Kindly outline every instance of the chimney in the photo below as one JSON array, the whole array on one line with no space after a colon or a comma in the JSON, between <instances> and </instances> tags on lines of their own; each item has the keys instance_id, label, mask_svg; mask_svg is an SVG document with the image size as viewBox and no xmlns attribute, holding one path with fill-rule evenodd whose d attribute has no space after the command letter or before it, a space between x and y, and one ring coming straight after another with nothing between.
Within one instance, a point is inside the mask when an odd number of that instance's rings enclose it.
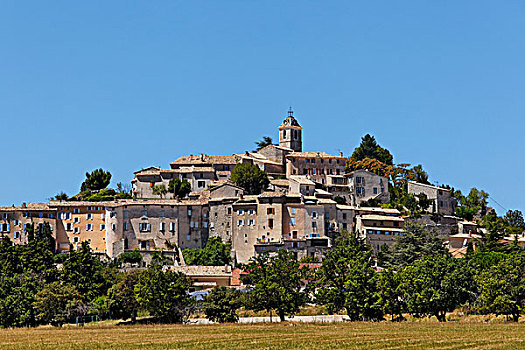
<instances>
[{"instance_id":1,"label":"chimney","mask_svg":"<svg viewBox=\"0 0 525 350\"><path fill-rule=\"evenodd\" d=\"M25 202L23 202L22 205L23 208L26 208L27 206Z\"/></svg>"}]
</instances>

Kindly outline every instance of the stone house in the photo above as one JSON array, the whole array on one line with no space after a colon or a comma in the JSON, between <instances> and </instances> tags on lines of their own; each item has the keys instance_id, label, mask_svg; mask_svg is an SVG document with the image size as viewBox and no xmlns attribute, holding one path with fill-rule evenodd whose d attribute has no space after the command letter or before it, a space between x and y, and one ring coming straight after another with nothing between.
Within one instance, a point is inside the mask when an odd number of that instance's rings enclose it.
<instances>
[{"instance_id":1,"label":"stone house","mask_svg":"<svg viewBox=\"0 0 525 350\"><path fill-rule=\"evenodd\" d=\"M450 190L426 184L419 183L412 181L408 181L408 193L416 195L422 193L426 195L428 199L432 200L432 206L427 210L432 213L436 213L446 215L454 215L456 210L457 202L455 198L451 196Z\"/></svg>"},{"instance_id":2,"label":"stone house","mask_svg":"<svg viewBox=\"0 0 525 350\"><path fill-rule=\"evenodd\" d=\"M387 203L390 199L388 187L388 177L381 176L364 169L360 169L351 172L345 175L348 184L352 190L353 195L351 205L359 205L363 202L371 199L375 199L382 203Z\"/></svg>"},{"instance_id":3,"label":"stone house","mask_svg":"<svg viewBox=\"0 0 525 350\"><path fill-rule=\"evenodd\" d=\"M328 183L327 177L331 175L343 175L345 172L345 166L346 158L341 155L337 156L332 155L322 152L294 152L286 156L286 174L288 178L294 175L302 175L317 183L324 185Z\"/></svg>"}]
</instances>

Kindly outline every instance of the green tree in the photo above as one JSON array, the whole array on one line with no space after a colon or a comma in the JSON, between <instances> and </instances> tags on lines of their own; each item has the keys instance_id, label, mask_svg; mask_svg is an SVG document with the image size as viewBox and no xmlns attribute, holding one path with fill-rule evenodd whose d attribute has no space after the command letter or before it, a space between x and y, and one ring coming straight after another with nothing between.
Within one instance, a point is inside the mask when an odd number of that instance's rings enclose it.
<instances>
[{"instance_id":1,"label":"green tree","mask_svg":"<svg viewBox=\"0 0 525 350\"><path fill-rule=\"evenodd\" d=\"M245 307L257 311L265 310L269 312L275 309L281 321L285 321L285 316L293 316L308 300L308 293L302 289L306 286L305 280L308 274L306 266L301 270L293 252L283 249L279 249L276 255L271 256L266 252L252 258L248 264L242 267L248 274L242 277L243 283L251 289L246 295L245 302Z\"/></svg>"},{"instance_id":2,"label":"green tree","mask_svg":"<svg viewBox=\"0 0 525 350\"><path fill-rule=\"evenodd\" d=\"M118 258L118 262L122 263L139 264L143 259L142 255L138 249L134 249L136 250L121 253Z\"/></svg>"},{"instance_id":3,"label":"green tree","mask_svg":"<svg viewBox=\"0 0 525 350\"><path fill-rule=\"evenodd\" d=\"M35 230L35 228L33 224L27 228L28 244L18 247L18 257L20 272L27 272L32 274L44 283L48 283L56 280L58 276L58 272L55 265L54 256L56 245L55 240L53 237L50 225L46 222L40 228Z\"/></svg>"},{"instance_id":4,"label":"green tree","mask_svg":"<svg viewBox=\"0 0 525 350\"><path fill-rule=\"evenodd\" d=\"M269 180L267 174L256 165L248 163L240 163L235 166L231 172L231 176L230 178L232 182L246 190L247 194L254 195L259 194L266 189L269 184Z\"/></svg>"},{"instance_id":5,"label":"green tree","mask_svg":"<svg viewBox=\"0 0 525 350\"><path fill-rule=\"evenodd\" d=\"M8 327L26 327L35 325L35 313L32 304L38 291L42 288L42 283L30 273L18 273L10 275L4 274L0 276L0 326L5 328Z\"/></svg>"},{"instance_id":6,"label":"green tree","mask_svg":"<svg viewBox=\"0 0 525 350\"><path fill-rule=\"evenodd\" d=\"M504 315L511 316L513 321L517 322L524 309L525 301L525 260L522 254L514 254L507 257L476 276L476 280L478 284L480 293L478 300L479 305L477 310L483 313L494 313L497 315Z\"/></svg>"},{"instance_id":7,"label":"green tree","mask_svg":"<svg viewBox=\"0 0 525 350\"><path fill-rule=\"evenodd\" d=\"M78 291L73 286L56 281L49 284L43 289L37 293L33 305L38 323L43 324L50 324L54 326L61 326L76 316L80 316L79 310L79 306L85 306L81 299Z\"/></svg>"},{"instance_id":8,"label":"green tree","mask_svg":"<svg viewBox=\"0 0 525 350\"><path fill-rule=\"evenodd\" d=\"M60 192L56 194L52 199L54 200L67 201L68 199L68 197L66 193L64 192Z\"/></svg>"},{"instance_id":9,"label":"green tree","mask_svg":"<svg viewBox=\"0 0 525 350\"><path fill-rule=\"evenodd\" d=\"M435 228L428 228L419 223L407 222L402 235L396 237L394 244L389 249L390 255L383 257L386 266L398 269L404 266L411 265L416 261L426 256L434 256L432 255L444 256L448 253L438 232Z\"/></svg>"},{"instance_id":10,"label":"green tree","mask_svg":"<svg viewBox=\"0 0 525 350\"><path fill-rule=\"evenodd\" d=\"M124 320L131 319L132 324L136 322L137 313L140 305L136 298L135 289L140 277L141 271L137 270L130 270L132 271L122 273L119 275L117 283L112 286L108 291L107 300L107 304L113 318L121 318Z\"/></svg>"},{"instance_id":11,"label":"green tree","mask_svg":"<svg viewBox=\"0 0 525 350\"><path fill-rule=\"evenodd\" d=\"M375 159L387 165L393 165L393 157L391 153L386 149L378 145L374 137L367 133L362 139L360 145L356 148L352 154L351 158L358 161L368 158Z\"/></svg>"},{"instance_id":12,"label":"green tree","mask_svg":"<svg viewBox=\"0 0 525 350\"><path fill-rule=\"evenodd\" d=\"M192 302L192 298L188 295L188 290L191 286L191 282L183 273L170 271L163 271L162 266L158 264L152 264L149 268L140 275L137 283L134 288L137 301L143 307L153 316L159 321L167 323L181 323L188 314L189 308Z\"/></svg>"},{"instance_id":13,"label":"green tree","mask_svg":"<svg viewBox=\"0 0 525 350\"><path fill-rule=\"evenodd\" d=\"M181 180L177 178L178 179L172 179L169 181L168 188L168 192L173 193L175 198L181 199L186 197L191 191L191 185L188 181L184 179L181 182Z\"/></svg>"},{"instance_id":14,"label":"green tree","mask_svg":"<svg viewBox=\"0 0 525 350\"><path fill-rule=\"evenodd\" d=\"M110 171L105 171L101 168L97 169L90 173L86 171L86 180L82 183L81 188L81 192L88 190L94 191L103 189L107 187L110 183L112 177Z\"/></svg>"},{"instance_id":15,"label":"green tree","mask_svg":"<svg viewBox=\"0 0 525 350\"><path fill-rule=\"evenodd\" d=\"M255 142L256 146L257 146L256 151L258 151L263 148L265 147L273 144L273 142L272 138L268 136L264 136L262 140Z\"/></svg>"},{"instance_id":16,"label":"green tree","mask_svg":"<svg viewBox=\"0 0 525 350\"><path fill-rule=\"evenodd\" d=\"M316 300L320 304L325 305L329 313L334 313L344 308L351 320L376 320L382 318L382 313L377 294L377 275L373 267L372 251L369 245L355 234L344 232L333 249L327 252L322 261L322 265L317 272L317 278L318 282Z\"/></svg>"},{"instance_id":17,"label":"green tree","mask_svg":"<svg viewBox=\"0 0 525 350\"><path fill-rule=\"evenodd\" d=\"M101 295L105 295L109 286L104 276L104 272L100 261L97 257L93 256L88 242L84 241L78 250L70 249L68 258L64 261L61 273L61 278L62 282L74 286L78 291L85 302L88 302Z\"/></svg>"},{"instance_id":18,"label":"green tree","mask_svg":"<svg viewBox=\"0 0 525 350\"><path fill-rule=\"evenodd\" d=\"M233 323L238 321L238 316L236 311L241 307L241 292L235 289L227 288L223 286L219 286L213 288L208 295L204 298L203 305L203 310L207 318L211 321L221 323Z\"/></svg>"},{"instance_id":19,"label":"green tree","mask_svg":"<svg viewBox=\"0 0 525 350\"><path fill-rule=\"evenodd\" d=\"M186 265L212 266L218 266L229 265L231 262L231 242L223 243L220 237L212 237L207 241L206 246L202 249L194 249L188 248L183 250L183 255Z\"/></svg>"},{"instance_id":20,"label":"green tree","mask_svg":"<svg viewBox=\"0 0 525 350\"><path fill-rule=\"evenodd\" d=\"M459 306L471 300L474 294L474 283L472 271L470 267L464 259L456 259L440 256L430 256L420 260L416 261L413 265L405 267L400 271L401 277L401 283L399 288L403 291L404 299L406 303L407 311L417 317L428 315L433 315L441 322L446 321L446 313L451 312Z\"/></svg>"},{"instance_id":21,"label":"green tree","mask_svg":"<svg viewBox=\"0 0 525 350\"><path fill-rule=\"evenodd\" d=\"M411 170L413 174L413 181L420 183L427 184L431 184L428 180L428 174L423 168L421 164L414 166Z\"/></svg>"},{"instance_id":22,"label":"green tree","mask_svg":"<svg viewBox=\"0 0 525 350\"><path fill-rule=\"evenodd\" d=\"M385 314L390 314L392 318L392 321L397 320L403 320L402 312L407 308L403 298L403 293L400 288L401 282L401 275L390 269L382 271L379 275L377 284L379 301L378 302L381 306L382 309Z\"/></svg>"},{"instance_id":23,"label":"green tree","mask_svg":"<svg viewBox=\"0 0 525 350\"><path fill-rule=\"evenodd\" d=\"M159 185L154 185L152 188L152 193L155 195L159 195L162 199L167 192L166 186L163 184Z\"/></svg>"},{"instance_id":24,"label":"green tree","mask_svg":"<svg viewBox=\"0 0 525 350\"><path fill-rule=\"evenodd\" d=\"M505 221L508 226L515 227L524 230L525 228L525 223L522 212L519 210L508 210L504 218Z\"/></svg>"}]
</instances>

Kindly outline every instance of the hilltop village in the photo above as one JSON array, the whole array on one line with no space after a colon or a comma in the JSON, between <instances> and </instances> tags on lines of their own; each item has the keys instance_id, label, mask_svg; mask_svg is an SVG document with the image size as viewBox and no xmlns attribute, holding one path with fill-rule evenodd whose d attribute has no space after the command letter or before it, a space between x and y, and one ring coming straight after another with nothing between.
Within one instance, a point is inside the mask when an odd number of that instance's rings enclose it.
<instances>
[{"instance_id":1,"label":"hilltop village","mask_svg":"<svg viewBox=\"0 0 525 350\"><path fill-rule=\"evenodd\" d=\"M109 259L114 259L124 252L138 249L145 257L144 265L148 263L148 256L161 249L181 261L181 251L187 248L202 248L211 237L220 237L223 242L231 241L232 262L245 263L258 254L267 251L273 252L283 248L295 252L297 258L311 257L321 260L325 251L331 248L336 237L344 230L358 233L377 251L384 245L391 245L397 236L402 234L407 217L398 209L382 205L390 201L389 178L365 169L346 171L347 158L342 154L332 155L321 151L303 152L302 127L291 111L278 128L279 145L267 144L256 151L230 155L212 155L204 154L183 156L171 162L169 168L149 167L136 171L132 183L132 199L117 199L110 201L80 201L52 200L48 203L32 203L0 208L0 231L16 243L23 244L27 242L26 229L31 224L41 227L45 222L49 223L56 239L58 253L80 246L83 241L89 241L94 252ZM416 196L423 194L430 201L426 211L416 220L437 228L453 253L462 256L468 242L473 240L478 229L476 224L455 216L457 202L449 189L407 180L407 192ZM251 194L230 180L231 172L236 165L245 163L255 165L269 176L269 183L260 194ZM166 191L154 191L159 187L167 189L173 179L188 182L191 187L188 195L181 199L175 199Z\"/></svg>"}]
</instances>

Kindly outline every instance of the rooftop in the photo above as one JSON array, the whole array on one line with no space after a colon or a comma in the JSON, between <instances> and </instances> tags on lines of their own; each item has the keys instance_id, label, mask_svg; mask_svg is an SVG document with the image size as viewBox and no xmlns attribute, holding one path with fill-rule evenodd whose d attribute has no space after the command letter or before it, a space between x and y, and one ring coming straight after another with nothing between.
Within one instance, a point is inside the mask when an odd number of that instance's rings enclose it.
<instances>
[{"instance_id":1,"label":"rooftop","mask_svg":"<svg viewBox=\"0 0 525 350\"><path fill-rule=\"evenodd\" d=\"M207 164L215 164L236 165L236 155L226 156L221 156L207 155L203 154L201 155L197 155L183 156L170 163L172 165L184 165Z\"/></svg>"},{"instance_id":2,"label":"rooftop","mask_svg":"<svg viewBox=\"0 0 525 350\"><path fill-rule=\"evenodd\" d=\"M328 158L335 159L346 159L345 157L332 155L322 152L294 152L292 153L287 155L288 158L323 158L330 159Z\"/></svg>"}]
</instances>

